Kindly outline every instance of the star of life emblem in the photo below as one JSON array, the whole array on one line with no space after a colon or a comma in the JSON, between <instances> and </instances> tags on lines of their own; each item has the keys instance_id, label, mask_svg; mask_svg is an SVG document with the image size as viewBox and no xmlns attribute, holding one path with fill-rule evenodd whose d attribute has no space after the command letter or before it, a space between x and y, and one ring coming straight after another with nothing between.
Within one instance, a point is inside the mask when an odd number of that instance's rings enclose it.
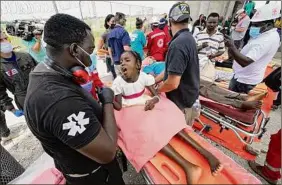
<instances>
[{"instance_id":1,"label":"star of life emblem","mask_svg":"<svg viewBox=\"0 0 282 185\"><path fill-rule=\"evenodd\" d=\"M89 118L84 118L85 114L85 112L79 112L78 115L74 114L74 113L69 116L67 118L69 122L63 124L63 130L69 130L68 135L70 136L74 136L78 133L80 134L84 132L86 130L85 125L89 124Z\"/></svg>"}]
</instances>

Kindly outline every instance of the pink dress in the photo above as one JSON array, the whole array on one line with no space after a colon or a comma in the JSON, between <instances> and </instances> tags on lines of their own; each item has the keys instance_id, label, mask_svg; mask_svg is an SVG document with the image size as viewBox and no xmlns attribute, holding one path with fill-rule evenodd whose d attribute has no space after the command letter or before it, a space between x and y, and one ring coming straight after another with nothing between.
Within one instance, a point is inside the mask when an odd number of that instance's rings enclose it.
<instances>
[{"instance_id":1,"label":"pink dress","mask_svg":"<svg viewBox=\"0 0 282 185\"><path fill-rule=\"evenodd\" d=\"M121 111L115 111L117 125L119 129L118 138L118 144L137 172L139 172L148 161L153 158L156 153L160 151L163 147L167 145L172 138L174 136L180 131L187 127L184 115L175 104L163 96L161 96L160 102L156 104L154 109L150 111L144 111L144 105L138 104L134 106L127 107L123 107ZM117 87L120 79L116 79L113 84L113 89L116 95L118 94L117 89L123 92L125 92L128 87L122 81L122 87ZM130 98L126 100L126 104L130 104L130 100L137 98L147 94L141 91L132 94L133 96L129 94L125 94L124 99L128 97ZM138 87L143 82L143 88L150 85L145 83L150 81L151 75L142 74L141 78L147 78L147 80L141 79L136 81Z\"/></svg>"}]
</instances>

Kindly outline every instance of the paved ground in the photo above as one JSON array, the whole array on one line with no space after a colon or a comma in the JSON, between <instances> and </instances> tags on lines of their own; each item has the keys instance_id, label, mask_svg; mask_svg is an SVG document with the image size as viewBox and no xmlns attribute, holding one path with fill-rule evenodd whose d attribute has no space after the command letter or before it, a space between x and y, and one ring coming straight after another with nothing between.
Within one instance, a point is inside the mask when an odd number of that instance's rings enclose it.
<instances>
[{"instance_id":1,"label":"paved ground","mask_svg":"<svg viewBox=\"0 0 282 185\"><path fill-rule=\"evenodd\" d=\"M25 121L23 117L19 118L15 118L10 112L6 112L6 116L7 122L9 126L12 130L17 129L21 129L23 133L21 136L8 143L4 146L22 165L26 168L36 160L43 152L43 150L38 140L34 137L26 126ZM270 116L271 118L269 123L267 126L268 131L266 133L263 137L261 142L257 144L254 144L254 147L267 151L270 135L277 132L281 127L281 110L280 107L277 111L271 112ZM124 178L127 184L144 184L145 182L141 175L136 173L130 164L129 166L129 170L124 174ZM247 162L228 150L212 142L212 144L222 151L243 167L248 170L252 173L257 176L248 166ZM263 153L256 159L259 163L263 164L265 157L265 153ZM281 64L281 52L277 57L276 62ZM258 176L258 177L264 184L268 183ZM106 76L103 80L109 80ZM103 71L106 69L102 69Z\"/></svg>"}]
</instances>

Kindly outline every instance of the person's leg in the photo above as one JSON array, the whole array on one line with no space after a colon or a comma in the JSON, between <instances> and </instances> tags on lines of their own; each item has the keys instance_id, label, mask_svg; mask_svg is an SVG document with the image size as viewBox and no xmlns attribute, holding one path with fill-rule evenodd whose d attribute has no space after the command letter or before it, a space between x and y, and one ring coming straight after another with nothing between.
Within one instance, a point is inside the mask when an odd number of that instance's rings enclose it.
<instances>
[{"instance_id":1,"label":"person's leg","mask_svg":"<svg viewBox=\"0 0 282 185\"><path fill-rule=\"evenodd\" d=\"M184 108L184 110L183 110L185 118L187 125L192 126L196 118L195 115L193 108Z\"/></svg>"},{"instance_id":2,"label":"person's leg","mask_svg":"<svg viewBox=\"0 0 282 185\"><path fill-rule=\"evenodd\" d=\"M111 59L110 57L106 57L105 61L107 69L107 72L110 72L111 70L111 62L112 64Z\"/></svg>"},{"instance_id":3,"label":"person's leg","mask_svg":"<svg viewBox=\"0 0 282 185\"><path fill-rule=\"evenodd\" d=\"M261 104L260 100L254 99L257 97L259 98L260 96L253 97L254 100L250 101L246 101L248 100L248 96L247 95L234 92L225 89L218 86L214 83L202 80L200 82L200 95L201 95L214 101L224 104L233 106L233 107L245 109L247 110L260 108L262 103Z\"/></svg>"},{"instance_id":4,"label":"person's leg","mask_svg":"<svg viewBox=\"0 0 282 185\"><path fill-rule=\"evenodd\" d=\"M4 112L1 110L0 111L0 141L1 139L1 138L5 138L9 136L10 135L10 131L8 127L7 126Z\"/></svg>"},{"instance_id":5,"label":"person's leg","mask_svg":"<svg viewBox=\"0 0 282 185\"><path fill-rule=\"evenodd\" d=\"M184 131L182 130L176 135L179 137L188 144L190 145L200 153L208 162L209 163L212 175L217 175L218 172L222 170L223 167L219 160L211 153L204 148L193 139Z\"/></svg>"},{"instance_id":6,"label":"person's leg","mask_svg":"<svg viewBox=\"0 0 282 185\"><path fill-rule=\"evenodd\" d=\"M196 184L198 181L200 177L202 172L201 168L191 163L182 157L172 146L168 144L160 151L162 153L174 161L180 166L181 166L184 171L186 175L187 184Z\"/></svg>"},{"instance_id":7,"label":"person's leg","mask_svg":"<svg viewBox=\"0 0 282 185\"><path fill-rule=\"evenodd\" d=\"M120 76L121 74L121 70L120 65L116 65L115 63L114 67L114 71L115 69L116 76Z\"/></svg>"},{"instance_id":8,"label":"person's leg","mask_svg":"<svg viewBox=\"0 0 282 185\"><path fill-rule=\"evenodd\" d=\"M264 166L261 166L253 161L250 161L249 164L252 170L253 170L261 176L271 184L276 184L279 179L281 179L281 172L280 174L281 168L281 128L278 132L278 133L271 135L271 140L269 144L269 148L267 154Z\"/></svg>"},{"instance_id":9,"label":"person's leg","mask_svg":"<svg viewBox=\"0 0 282 185\"><path fill-rule=\"evenodd\" d=\"M110 66L111 72L112 73L114 80L117 76L114 65L112 65Z\"/></svg>"}]
</instances>

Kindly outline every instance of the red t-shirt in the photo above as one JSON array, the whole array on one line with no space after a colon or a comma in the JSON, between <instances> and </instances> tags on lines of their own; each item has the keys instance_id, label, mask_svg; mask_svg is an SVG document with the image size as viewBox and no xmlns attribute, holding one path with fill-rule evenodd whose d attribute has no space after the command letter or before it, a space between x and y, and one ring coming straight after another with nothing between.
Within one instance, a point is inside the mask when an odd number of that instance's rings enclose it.
<instances>
[{"instance_id":1,"label":"red t-shirt","mask_svg":"<svg viewBox=\"0 0 282 185\"><path fill-rule=\"evenodd\" d=\"M164 31L159 29L160 28L156 28L156 29L147 35L148 44L147 45L148 52L148 56L152 56L155 60L159 61L163 61L165 60L165 56L167 51L168 43L166 35Z\"/></svg>"},{"instance_id":2,"label":"red t-shirt","mask_svg":"<svg viewBox=\"0 0 282 185\"><path fill-rule=\"evenodd\" d=\"M166 25L163 30L165 33L167 37L167 42L170 42L171 38L170 34L169 33L168 25Z\"/></svg>"}]
</instances>

